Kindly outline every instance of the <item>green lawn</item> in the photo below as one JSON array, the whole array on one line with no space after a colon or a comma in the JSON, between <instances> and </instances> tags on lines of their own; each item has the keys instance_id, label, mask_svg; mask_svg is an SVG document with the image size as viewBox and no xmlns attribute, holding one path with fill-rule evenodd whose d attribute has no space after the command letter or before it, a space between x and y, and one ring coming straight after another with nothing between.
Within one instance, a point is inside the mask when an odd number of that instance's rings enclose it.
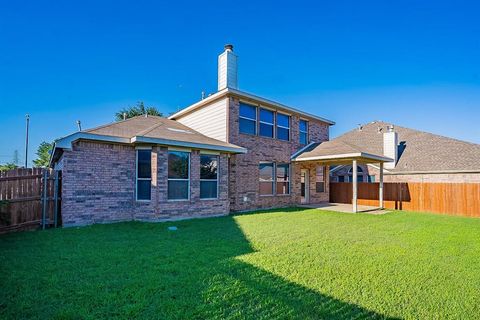
<instances>
[{"instance_id":1,"label":"green lawn","mask_svg":"<svg viewBox=\"0 0 480 320\"><path fill-rule=\"evenodd\" d=\"M120 318L197 319L226 318L251 319L292 318L304 319L385 318L478 318L480 314L480 219L474 219L415 213L396 212L381 216L344 214L314 210L291 209L206 219L164 223L142 223L136 222L0 235L0 318ZM178 231L166 230L171 225L178 226Z\"/></svg>"}]
</instances>

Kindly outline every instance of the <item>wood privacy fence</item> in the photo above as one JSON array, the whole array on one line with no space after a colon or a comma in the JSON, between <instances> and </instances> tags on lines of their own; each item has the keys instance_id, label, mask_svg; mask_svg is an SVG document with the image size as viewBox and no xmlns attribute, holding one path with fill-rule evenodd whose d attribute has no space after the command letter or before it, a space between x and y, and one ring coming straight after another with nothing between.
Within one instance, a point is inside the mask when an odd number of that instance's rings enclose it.
<instances>
[{"instance_id":1,"label":"wood privacy fence","mask_svg":"<svg viewBox=\"0 0 480 320\"><path fill-rule=\"evenodd\" d=\"M59 173L51 170L40 168L34 168L22 169L24 168L0 172L0 233L18 230L34 229L41 227L54 226L59 224L60 195L60 190L61 186Z\"/></svg>"},{"instance_id":2,"label":"wood privacy fence","mask_svg":"<svg viewBox=\"0 0 480 320\"><path fill-rule=\"evenodd\" d=\"M384 183L384 205L386 208L393 209L430 212L444 214L450 214L473 217L480 217L480 183L409 183ZM358 205L379 206L379 183L358 183ZM337 203L352 203L352 183L336 183L332 182L330 185L330 202Z\"/></svg>"}]
</instances>

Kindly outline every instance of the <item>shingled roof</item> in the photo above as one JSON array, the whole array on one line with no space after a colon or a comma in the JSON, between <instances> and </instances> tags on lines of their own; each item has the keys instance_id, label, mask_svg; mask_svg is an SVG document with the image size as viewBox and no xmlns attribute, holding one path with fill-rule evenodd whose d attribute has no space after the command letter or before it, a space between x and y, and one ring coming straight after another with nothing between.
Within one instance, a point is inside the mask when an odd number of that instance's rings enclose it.
<instances>
[{"instance_id":1,"label":"shingled roof","mask_svg":"<svg viewBox=\"0 0 480 320\"><path fill-rule=\"evenodd\" d=\"M93 140L118 143L127 143L136 144L140 143L164 145L169 146L178 146L235 153L245 153L247 149L229 143L208 137L176 121L161 117L153 116L138 116L129 119L78 132L57 140L55 143L55 149L69 149L74 141L82 139L85 140Z\"/></svg>"},{"instance_id":2,"label":"shingled roof","mask_svg":"<svg viewBox=\"0 0 480 320\"><path fill-rule=\"evenodd\" d=\"M393 125L395 130L398 134L399 148L398 152L399 156L396 167L387 171L394 173L419 172L480 172L480 145L450 138L430 133L407 128L380 121L375 121L348 132L332 140L341 141L373 154L383 154L383 133L387 131L387 126Z\"/></svg>"}]
</instances>

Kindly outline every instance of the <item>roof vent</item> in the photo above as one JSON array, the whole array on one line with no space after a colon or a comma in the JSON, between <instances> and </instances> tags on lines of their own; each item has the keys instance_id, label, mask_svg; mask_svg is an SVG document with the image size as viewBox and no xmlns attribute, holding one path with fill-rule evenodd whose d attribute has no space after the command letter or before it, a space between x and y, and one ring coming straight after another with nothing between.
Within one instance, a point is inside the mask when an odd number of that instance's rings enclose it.
<instances>
[{"instance_id":1,"label":"roof vent","mask_svg":"<svg viewBox=\"0 0 480 320\"><path fill-rule=\"evenodd\" d=\"M362 131L363 127L361 124L358 124L358 131Z\"/></svg>"},{"instance_id":2,"label":"roof vent","mask_svg":"<svg viewBox=\"0 0 480 320\"><path fill-rule=\"evenodd\" d=\"M383 128L380 126L377 127L377 132L380 133L383 131Z\"/></svg>"},{"instance_id":3,"label":"roof vent","mask_svg":"<svg viewBox=\"0 0 480 320\"><path fill-rule=\"evenodd\" d=\"M388 125L387 128L387 132L394 132L394 126L392 125Z\"/></svg>"}]
</instances>

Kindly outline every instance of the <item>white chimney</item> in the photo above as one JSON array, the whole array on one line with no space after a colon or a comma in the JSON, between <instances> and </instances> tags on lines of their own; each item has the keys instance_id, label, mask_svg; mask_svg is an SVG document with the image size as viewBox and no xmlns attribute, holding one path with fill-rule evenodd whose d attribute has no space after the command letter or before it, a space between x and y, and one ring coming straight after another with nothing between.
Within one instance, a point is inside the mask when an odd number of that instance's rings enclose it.
<instances>
[{"instance_id":1,"label":"white chimney","mask_svg":"<svg viewBox=\"0 0 480 320\"><path fill-rule=\"evenodd\" d=\"M394 127L389 125L388 127L387 125L387 132L383 132L383 144L384 156L390 158L394 159L394 161L384 163L384 168L387 169L394 169L397 161L398 159L398 133L394 131Z\"/></svg>"},{"instance_id":2,"label":"white chimney","mask_svg":"<svg viewBox=\"0 0 480 320\"><path fill-rule=\"evenodd\" d=\"M227 44L223 53L219 55L218 60L218 91L222 90L228 87L229 88L238 89L237 78L237 61L238 57L233 53L233 45Z\"/></svg>"}]
</instances>

